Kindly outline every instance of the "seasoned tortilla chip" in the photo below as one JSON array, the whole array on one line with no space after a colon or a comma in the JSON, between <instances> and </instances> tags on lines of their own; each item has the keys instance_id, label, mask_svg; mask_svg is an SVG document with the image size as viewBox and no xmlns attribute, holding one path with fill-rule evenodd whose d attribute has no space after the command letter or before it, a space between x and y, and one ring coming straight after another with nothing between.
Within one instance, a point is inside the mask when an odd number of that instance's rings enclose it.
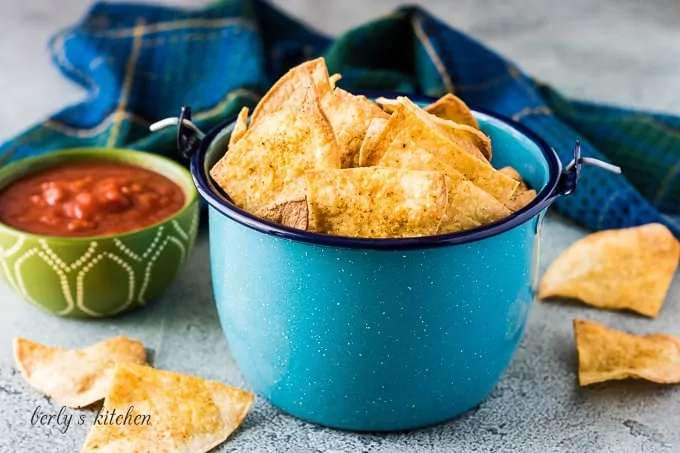
<instances>
[{"instance_id":1,"label":"seasoned tortilla chip","mask_svg":"<svg viewBox=\"0 0 680 453\"><path fill-rule=\"evenodd\" d=\"M360 166L360 163L366 161L366 153L374 147L382 132L388 122L388 119L382 118L373 118L370 123L363 140L358 156L355 156L355 161L353 166L356 167Z\"/></svg>"},{"instance_id":2,"label":"seasoned tortilla chip","mask_svg":"<svg viewBox=\"0 0 680 453\"><path fill-rule=\"evenodd\" d=\"M608 328L595 322L575 319L573 323L578 358L579 374L579 384L583 386L611 380L620 380L629 378L646 380L662 384L680 383L680 338L667 334L661 333L642 335L635 335Z\"/></svg>"},{"instance_id":3,"label":"seasoned tortilla chip","mask_svg":"<svg viewBox=\"0 0 680 453\"><path fill-rule=\"evenodd\" d=\"M440 233L449 233L477 227L503 218L511 214L510 210L490 195L475 185L454 168L435 158L435 156L421 148L413 141L405 137L406 131L403 131L381 159L379 166L416 170L440 171L446 174L446 183L448 192L446 212L438 231Z\"/></svg>"},{"instance_id":4,"label":"seasoned tortilla chip","mask_svg":"<svg viewBox=\"0 0 680 453\"><path fill-rule=\"evenodd\" d=\"M306 199L303 197L298 199L275 202L259 209L255 214L264 219L286 226L303 230L306 230L308 226L308 212Z\"/></svg>"},{"instance_id":5,"label":"seasoned tortilla chip","mask_svg":"<svg viewBox=\"0 0 680 453\"><path fill-rule=\"evenodd\" d=\"M426 111L441 118L453 121L457 123L469 126L479 130L479 125L477 121L467 105L462 100L451 93L448 93L425 108Z\"/></svg>"},{"instance_id":6,"label":"seasoned tortilla chip","mask_svg":"<svg viewBox=\"0 0 680 453\"><path fill-rule=\"evenodd\" d=\"M14 358L18 368L28 384L63 405L74 408L85 407L105 398L115 366L122 363L146 364L146 351L142 343L123 336L118 336L82 349L69 350L57 347L46 346L23 338L15 338L13 345Z\"/></svg>"},{"instance_id":7,"label":"seasoned tortilla chip","mask_svg":"<svg viewBox=\"0 0 680 453\"><path fill-rule=\"evenodd\" d=\"M374 103L370 101L364 96L354 95L340 88L336 88L321 100L322 109L332 126L338 142L342 149L341 160L342 168L350 168L356 166L360 149L370 123L373 118L382 118L387 120L388 116Z\"/></svg>"},{"instance_id":8,"label":"seasoned tortilla chip","mask_svg":"<svg viewBox=\"0 0 680 453\"><path fill-rule=\"evenodd\" d=\"M477 151L489 162L492 156L491 139L481 131L470 126L461 124L434 116L431 116L446 133L448 138L466 150L470 154L475 155Z\"/></svg>"},{"instance_id":9,"label":"seasoned tortilla chip","mask_svg":"<svg viewBox=\"0 0 680 453\"><path fill-rule=\"evenodd\" d=\"M120 414L121 423L94 423L80 453L111 452L155 452L180 452L203 453L211 450L222 443L235 431L245 418L254 400L254 394L218 382L205 380L200 378L136 365L121 365L116 368L101 414Z\"/></svg>"},{"instance_id":10,"label":"seasoned tortilla chip","mask_svg":"<svg viewBox=\"0 0 680 453\"><path fill-rule=\"evenodd\" d=\"M413 141L423 149L433 154L436 158L457 170L476 185L504 204L511 198L519 183L494 169L489 163L482 159L478 159L463 151L452 142L442 135L438 129L431 127L410 111L401 103L392 115L377 141L378 143L366 152L366 161L361 166L375 165L379 162L385 151L395 144L397 136L405 137L409 141ZM407 131L409 135L399 135L403 131ZM407 146L404 142L399 145Z\"/></svg>"},{"instance_id":11,"label":"seasoned tortilla chip","mask_svg":"<svg viewBox=\"0 0 680 453\"><path fill-rule=\"evenodd\" d=\"M520 187L523 183L523 180L520 174L517 170L512 167L508 166L507 166L498 170L498 171L515 180L520 182Z\"/></svg>"},{"instance_id":12,"label":"seasoned tortilla chip","mask_svg":"<svg viewBox=\"0 0 680 453\"><path fill-rule=\"evenodd\" d=\"M331 75L329 78L330 89L332 90L336 87L338 80L339 82L342 78L342 75L338 73Z\"/></svg>"},{"instance_id":13,"label":"seasoned tortilla chip","mask_svg":"<svg viewBox=\"0 0 680 453\"><path fill-rule=\"evenodd\" d=\"M404 170L387 168L371 167L307 172L307 197L310 219L310 228L317 232L343 236L381 238L393 238L423 236L436 234L447 207L447 195L445 175L441 172Z\"/></svg>"},{"instance_id":14,"label":"seasoned tortilla chip","mask_svg":"<svg viewBox=\"0 0 680 453\"><path fill-rule=\"evenodd\" d=\"M536 198L537 194L535 190L527 188L520 183L520 185L511 197L506 203L507 208L514 212L515 212L523 208Z\"/></svg>"},{"instance_id":15,"label":"seasoned tortilla chip","mask_svg":"<svg viewBox=\"0 0 680 453\"><path fill-rule=\"evenodd\" d=\"M490 156L490 139L487 138L488 143L482 143L483 139L477 136L472 136L469 130L476 131L475 129L464 126L457 127L456 123L442 119L428 113L406 97L401 96L397 98L399 103L403 105L419 119L423 124L427 124L430 128L437 128L445 137L451 141L461 150L487 163L488 159L477 145L478 142L483 146L489 146L487 151ZM477 131L482 137L486 137L481 132Z\"/></svg>"},{"instance_id":16,"label":"seasoned tortilla chip","mask_svg":"<svg viewBox=\"0 0 680 453\"><path fill-rule=\"evenodd\" d=\"M243 107L239 113L236 120L235 125L232 131L228 146L228 150L239 140L244 136L247 131L248 126L247 121L249 111L249 107Z\"/></svg>"},{"instance_id":17,"label":"seasoned tortilla chip","mask_svg":"<svg viewBox=\"0 0 680 453\"><path fill-rule=\"evenodd\" d=\"M375 103L379 105L382 109L384 111L389 114L393 113L399 103L398 99L392 99L383 97L379 97L375 99Z\"/></svg>"},{"instance_id":18,"label":"seasoned tortilla chip","mask_svg":"<svg viewBox=\"0 0 680 453\"><path fill-rule=\"evenodd\" d=\"M653 318L657 316L662 306L680 259L680 244L666 227L660 224L650 224L642 226L624 229L603 231L592 234L574 243L550 265L540 285L539 298L560 297L578 299L589 305L605 309L628 309Z\"/></svg>"},{"instance_id":19,"label":"seasoned tortilla chip","mask_svg":"<svg viewBox=\"0 0 680 453\"><path fill-rule=\"evenodd\" d=\"M258 103L251 116L251 127L265 117L281 109L296 91L307 88L309 76L312 78L314 87L319 98L322 98L331 91L331 86L327 69L324 58L321 57L301 64L291 69L274 84Z\"/></svg>"},{"instance_id":20,"label":"seasoned tortilla chip","mask_svg":"<svg viewBox=\"0 0 680 453\"><path fill-rule=\"evenodd\" d=\"M279 200L287 198L291 199L304 196L305 190L304 171L312 169L329 169L340 168L340 148L337 142L331 125L321 110L319 100L314 89L309 86L304 90L299 90L295 102L289 102L281 110L261 118L260 122L251 126L247 134L231 148L209 172L215 181L239 207L254 213L260 208Z\"/></svg>"}]
</instances>

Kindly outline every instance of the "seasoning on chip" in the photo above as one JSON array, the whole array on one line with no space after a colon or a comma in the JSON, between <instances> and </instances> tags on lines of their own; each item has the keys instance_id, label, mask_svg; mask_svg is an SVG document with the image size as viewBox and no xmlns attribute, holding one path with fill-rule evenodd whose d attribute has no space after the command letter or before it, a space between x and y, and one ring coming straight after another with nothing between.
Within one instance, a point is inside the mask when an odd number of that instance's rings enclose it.
<instances>
[{"instance_id":1,"label":"seasoning on chip","mask_svg":"<svg viewBox=\"0 0 680 453\"><path fill-rule=\"evenodd\" d=\"M551 264L542 280L539 292L539 299L558 297L578 299L589 305L605 309L628 309L653 318L657 316L662 306L678 265L680 257L680 244L666 227L660 224L654 223L638 227L597 232L574 243Z\"/></svg>"},{"instance_id":2,"label":"seasoning on chip","mask_svg":"<svg viewBox=\"0 0 680 453\"><path fill-rule=\"evenodd\" d=\"M492 222L508 216L510 212L503 204L475 185L454 168L435 158L433 154L429 153L420 147L413 141L405 138L406 130L398 137L379 162L379 166L416 170L440 171L446 174L446 183L448 192L446 213L439 228L438 233L450 233L472 228Z\"/></svg>"},{"instance_id":3,"label":"seasoning on chip","mask_svg":"<svg viewBox=\"0 0 680 453\"><path fill-rule=\"evenodd\" d=\"M440 118L430 114L405 97L401 96L396 100L404 106L423 123L428 125L430 128L439 130L446 138L455 144L458 148L475 157L487 163L488 159L480 147L486 148L488 146L489 150L485 150L490 154L490 139L480 132L473 128L466 126L460 126L451 121ZM477 132L479 135L473 135L470 130ZM484 142L482 137L486 138L486 142Z\"/></svg>"},{"instance_id":4,"label":"seasoning on chip","mask_svg":"<svg viewBox=\"0 0 680 453\"><path fill-rule=\"evenodd\" d=\"M247 131L248 126L247 123L249 108L244 106L239 113L236 120L235 125L230 137L228 148L233 147L235 143L243 137Z\"/></svg>"},{"instance_id":5,"label":"seasoning on chip","mask_svg":"<svg viewBox=\"0 0 680 453\"><path fill-rule=\"evenodd\" d=\"M303 230L307 230L308 226L308 211L306 198L302 197L294 200L287 200L270 204L259 209L255 214L262 219L267 220L286 226Z\"/></svg>"},{"instance_id":6,"label":"seasoning on chip","mask_svg":"<svg viewBox=\"0 0 680 453\"><path fill-rule=\"evenodd\" d=\"M310 228L317 232L342 236L380 238L416 237L436 234L446 210L447 202L447 191L444 173L433 171L418 171L373 167L336 170L316 171L307 171L307 198L310 220Z\"/></svg>"},{"instance_id":7,"label":"seasoning on chip","mask_svg":"<svg viewBox=\"0 0 680 453\"><path fill-rule=\"evenodd\" d=\"M342 168L349 168L357 166L359 152L363 141L372 119L387 119L388 115L381 110L375 103L370 101L364 96L356 96L340 88L336 88L321 100L322 109L333 128L337 140L342 149L341 160Z\"/></svg>"},{"instance_id":8,"label":"seasoning on chip","mask_svg":"<svg viewBox=\"0 0 680 453\"><path fill-rule=\"evenodd\" d=\"M457 123L479 129L479 125L477 121L469 108L461 99L450 93L448 93L425 108L425 111L441 118L453 121Z\"/></svg>"},{"instance_id":9,"label":"seasoning on chip","mask_svg":"<svg viewBox=\"0 0 680 453\"><path fill-rule=\"evenodd\" d=\"M583 386L606 381L628 379L643 379L662 384L680 383L680 338L668 334L660 333L641 335L636 335L608 328L603 325L590 321L575 319L573 323L578 358L579 384Z\"/></svg>"},{"instance_id":10,"label":"seasoning on chip","mask_svg":"<svg viewBox=\"0 0 680 453\"><path fill-rule=\"evenodd\" d=\"M305 190L304 171L312 169L329 169L340 168L340 158L341 150L338 144L331 124L322 112L317 94L308 75L309 84L305 90L298 90L296 97L276 112L262 117L258 123L250 126L248 133L231 148L210 171L210 175L238 206L250 212L254 212L261 208L274 202L304 196Z\"/></svg>"},{"instance_id":11,"label":"seasoning on chip","mask_svg":"<svg viewBox=\"0 0 680 453\"><path fill-rule=\"evenodd\" d=\"M361 166L361 163L366 161L366 155L375 145L381 134L388 122L388 119L382 118L375 118L371 120L363 141L361 145L359 154L354 166L355 167Z\"/></svg>"},{"instance_id":12,"label":"seasoning on chip","mask_svg":"<svg viewBox=\"0 0 680 453\"><path fill-rule=\"evenodd\" d=\"M392 146L404 146L397 138L402 137L414 142L432 154L440 160L456 169L468 179L502 203L507 202L518 187L519 183L494 169L488 162L474 157L463 151L436 130L429 127L422 122L402 105L399 105L393 114L382 134L382 139L392 135L388 145L381 143L377 147L380 151L372 155L371 159L378 158L377 163L387 149ZM392 127L397 128L397 131L387 131ZM402 131L407 131L408 135L401 134Z\"/></svg>"},{"instance_id":13,"label":"seasoning on chip","mask_svg":"<svg viewBox=\"0 0 680 453\"><path fill-rule=\"evenodd\" d=\"M124 414L130 423L94 424L80 453L111 452L180 452L203 453L211 450L224 442L238 427L246 417L254 400L254 394L225 384L178 373L158 370L147 366L129 365L120 365L116 369L101 412Z\"/></svg>"},{"instance_id":14,"label":"seasoning on chip","mask_svg":"<svg viewBox=\"0 0 680 453\"><path fill-rule=\"evenodd\" d=\"M278 111L299 89L306 89L309 85L310 76L319 98L322 98L331 91L331 85L327 68L323 58L318 58L306 62L291 69L276 82L262 98L254 110L251 117L251 127L259 121L260 117L264 117Z\"/></svg>"},{"instance_id":15,"label":"seasoning on chip","mask_svg":"<svg viewBox=\"0 0 680 453\"><path fill-rule=\"evenodd\" d=\"M115 366L119 364L147 364L146 351L142 343L123 336L118 336L82 349L69 350L57 347L46 346L23 338L16 338L13 343L14 359L22 375L29 385L65 406L73 408L86 407L102 399L106 396Z\"/></svg>"}]
</instances>

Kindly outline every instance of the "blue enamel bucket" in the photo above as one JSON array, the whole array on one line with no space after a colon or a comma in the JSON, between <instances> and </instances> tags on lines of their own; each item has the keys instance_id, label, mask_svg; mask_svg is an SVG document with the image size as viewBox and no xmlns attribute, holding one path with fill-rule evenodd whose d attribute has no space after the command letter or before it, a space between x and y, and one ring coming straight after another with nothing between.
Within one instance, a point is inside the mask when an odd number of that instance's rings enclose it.
<instances>
[{"instance_id":1,"label":"blue enamel bucket","mask_svg":"<svg viewBox=\"0 0 680 453\"><path fill-rule=\"evenodd\" d=\"M210 178L209 170L225 153L233 124L230 120L203 136L191 123L187 108L174 122L180 124L178 136L180 147L191 156L191 171L196 187L208 206L212 283L220 320L233 355L244 376L255 391L281 410L310 422L336 428L360 431L386 431L412 429L447 421L475 407L488 396L508 366L525 329L537 281L540 228L545 211L557 197L574 191L583 162L576 147L575 161L564 170L556 154L544 141L516 123L487 112L475 111L480 127L492 139L494 167L513 165L539 194L530 204L509 217L474 230L431 237L399 239L365 239L330 236L288 228L258 218L234 206ZM410 95L411 99L425 106L435 99ZM395 93L378 94L395 98Z\"/></svg>"}]
</instances>

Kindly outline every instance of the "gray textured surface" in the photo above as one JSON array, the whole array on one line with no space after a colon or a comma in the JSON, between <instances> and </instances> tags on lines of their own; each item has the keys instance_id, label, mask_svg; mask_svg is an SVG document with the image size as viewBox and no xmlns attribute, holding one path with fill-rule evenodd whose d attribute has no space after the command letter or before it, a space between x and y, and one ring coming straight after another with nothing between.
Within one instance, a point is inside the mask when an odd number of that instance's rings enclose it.
<instances>
[{"instance_id":1,"label":"gray textured surface","mask_svg":"<svg viewBox=\"0 0 680 453\"><path fill-rule=\"evenodd\" d=\"M523 451L536 452L680 452L680 388L637 382L617 382L581 389L577 387L571 318L579 316L636 332L664 331L680 335L680 279L676 279L659 319L651 321L631 314L597 311L574 304L536 303L527 331L513 363L491 397L479 407L454 422L410 433L378 435L349 433L322 429L284 415L259 400L243 426L219 451L332 453L347 452L466 451L489 452ZM512 2L434 0L422 2L446 20L476 36L518 62L526 70L576 96L680 113L680 4L672 1L589 1L527 0ZM137 338L155 350L155 366L245 386L229 354L228 346L220 331L211 295L206 234L201 235L184 273L164 297L145 309L110 321L92 322L65 321L45 314L20 300L0 282L0 452L78 452L88 426L73 426L63 435L56 427L31 426L30 418L37 405L54 412L60 407L28 388L14 367L11 356L11 338L17 334L50 344L76 348L121 333ZM34 121L83 95L81 91L61 79L44 54L44 42L51 31L76 19L89 1L23 0L19 2L3 1L0 19L0 84L5 87L0 115L0 141ZM277 2L328 31L335 32L392 9L396 1L292 1ZM542 270L561 251L585 232L555 216L548 216L541 247Z\"/></svg>"}]
</instances>

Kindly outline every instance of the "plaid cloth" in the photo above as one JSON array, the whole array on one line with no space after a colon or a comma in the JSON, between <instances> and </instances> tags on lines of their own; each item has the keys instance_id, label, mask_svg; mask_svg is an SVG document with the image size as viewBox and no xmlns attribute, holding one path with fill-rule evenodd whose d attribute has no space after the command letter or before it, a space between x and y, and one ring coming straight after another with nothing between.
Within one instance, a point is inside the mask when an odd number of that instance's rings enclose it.
<instances>
[{"instance_id":1,"label":"plaid cloth","mask_svg":"<svg viewBox=\"0 0 680 453\"><path fill-rule=\"evenodd\" d=\"M185 10L147 5L98 3L93 6L81 22L56 34L48 44L55 63L65 76L88 89L88 99L59 112L0 147L1 164L69 147L126 147L175 156L175 130L148 132L149 123L178 114L181 104L191 105L197 125L206 131L239 110L242 105L253 106L268 87L291 66L323 54L331 71L344 74L339 85L348 90L391 90L439 96L451 91L469 103L509 116L541 135L567 164L576 140L581 140L583 155L610 161L622 167L624 176L585 166L577 192L556 202L557 210L586 227L595 230L633 226L650 222L662 222L680 238L680 118L567 100L547 86L524 74L516 65L416 7L405 7L332 39L313 31L261 0L222 1L201 10Z\"/></svg>"}]
</instances>

